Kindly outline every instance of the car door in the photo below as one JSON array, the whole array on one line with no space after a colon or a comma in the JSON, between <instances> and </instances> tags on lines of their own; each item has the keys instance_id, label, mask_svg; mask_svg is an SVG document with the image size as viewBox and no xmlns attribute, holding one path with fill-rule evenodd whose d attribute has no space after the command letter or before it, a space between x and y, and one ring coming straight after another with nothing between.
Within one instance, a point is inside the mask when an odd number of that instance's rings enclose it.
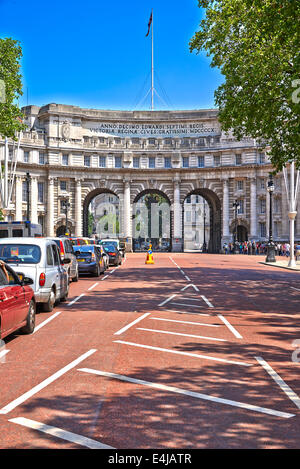
<instances>
[{"instance_id":1,"label":"car door","mask_svg":"<svg viewBox=\"0 0 300 469\"><path fill-rule=\"evenodd\" d=\"M54 264L53 268L52 281L52 285L54 282L56 289L56 298L59 299L63 290L63 278L60 265L60 258L58 248L56 244L51 244L51 246L53 257Z\"/></svg>"},{"instance_id":2,"label":"car door","mask_svg":"<svg viewBox=\"0 0 300 469\"><path fill-rule=\"evenodd\" d=\"M14 326L16 326L24 321L26 318L28 311L29 304L26 297L24 287L21 285L19 277L16 274L11 268L7 267L7 269L9 276L9 285L11 288L11 293L14 298Z\"/></svg>"},{"instance_id":3,"label":"car door","mask_svg":"<svg viewBox=\"0 0 300 469\"><path fill-rule=\"evenodd\" d=\"M56 258L54 253L54 262L57 267L57 269L59 277L59 293L56 298L60 298L65 296L68 290L68 287L69 277L64 266L61 261L58 249L56 243L53 248L56 249L57 254L57 258ZM58 259L58 264L56 264L56 259Z\"/></svg>"}]
</instances>

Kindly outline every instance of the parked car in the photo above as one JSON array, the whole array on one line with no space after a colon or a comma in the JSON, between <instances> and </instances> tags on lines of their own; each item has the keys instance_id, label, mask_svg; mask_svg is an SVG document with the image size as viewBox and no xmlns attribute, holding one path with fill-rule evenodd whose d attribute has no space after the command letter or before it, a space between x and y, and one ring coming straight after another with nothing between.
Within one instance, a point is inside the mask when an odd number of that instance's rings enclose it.
<instances>
[{"instance_id":1,"label":"parked car","mask_svg":"<svg viewBox=\"0 0 300 469\"><path fill-rule=\"evenodd\" d=\"M63 237L49 238L49 237L46 239L51 239L55 241L59 249L61 260L64 260L65 258L69 258L70 262L66 268L68 273L69 279L69 281L77 282L79 274L78 273L78 264L76 256L71 241L67 237Z\"/></svg>"},{"instance_id":2,"label":"parked car","mask_svg":"<svg viewBox=\"0 0 300 469\"><path fill-rule=\"evenodd\" d=\"M105 271L105 265L103 257L102 258L100 247L96 245L82 245L80 246L73 246L77 259L79 271L79 274L83 274L90 273L96 276L98 276Z\"/></svg>"},{"instance_id":3,"label":"parked car","mask_svg":"<svg viewBox=\"0 0 300 469\"><path fill-rule=\"evenodd\" d=\"M105 250L109 257L109 264L112 265L121 265L122 263L122 257L121 253L114 244L106 244L106 242L103 246Z\"/></svg>"},{"instance_id":4,"label":"parked car","mask_svg":"<svg viewBox=\"0 0 300 469\"><path fill-rule=\"evenodd\" d=\"M69 283L68 274L63 265L70 263L70 259L61 260L57 244L53 240L45 238L27 238L10 238L2 239L0 243L0 259L12 266L22 281L26 277L33 279L32 287L34 291L37 306L44 311L48 312L52 311L55 303L61 301L67 300L69 289Z\"/></svg>"},{"instance_id":5,"label":"parked car","mask_svg":"<svg viewBox=\"0 0 300 469\"><path fill-rule=\"evenodd\" d=\"M107 270L109 267L109 257L106 251L105 251L103 246L102 245L98 245L100 249L102 257L104 261L105 266L105 270Z\"/></svg>"},{"instance_id":6,"label":"parked car","mask_svg":"<svg viewBox=\"0 0 300 469\"><path fill-rule=\"evenodd\" d=\"M115 245L116 247L120 252L123 258L125 255L125 243L120 241L119 239L111 239L107 238L109 239L103 239L97 242L100 244L104 246L107 245Z\"/></svg>"},{"instance_id":7,"label":"parked car","mask_svg":"<svg viewBox=\"0 0 300 469\"><path fill-rule=\"evenodd\" d=\"M0 269L0 339L2 339L13 332L17 330L21 329L21 332L29 334L33 332L35 327L35 322L36 306L33 289L29 286L33 284L32 279L24 277L22 281L10 266L3 262L1 262Z\"/></svg>"}]
</instances>

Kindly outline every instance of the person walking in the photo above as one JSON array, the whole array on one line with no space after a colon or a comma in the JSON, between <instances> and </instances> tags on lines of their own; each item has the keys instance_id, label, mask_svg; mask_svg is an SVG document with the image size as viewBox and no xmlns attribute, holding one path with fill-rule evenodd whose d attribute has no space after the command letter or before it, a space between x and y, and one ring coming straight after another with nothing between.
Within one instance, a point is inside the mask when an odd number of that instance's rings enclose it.
<instances>
[{"instance_id":1,"label":"person walking","mask_svg":"<svg viewBox=\"0 0 300 469\"><path fill-rule=\"evenodd\" d=\"M295 254L296 262L299 258L300 260L300 242L298 242L297 244L296 242L295 250Z\"/></svg>"}]
</instances>

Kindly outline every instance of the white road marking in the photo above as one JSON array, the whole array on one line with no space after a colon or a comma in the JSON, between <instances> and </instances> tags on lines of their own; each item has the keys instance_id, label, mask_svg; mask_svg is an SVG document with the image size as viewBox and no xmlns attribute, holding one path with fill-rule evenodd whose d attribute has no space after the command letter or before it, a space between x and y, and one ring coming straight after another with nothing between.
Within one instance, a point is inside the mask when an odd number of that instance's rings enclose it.
<instances>
[{"instance_id":1,"label":"white road marking","mask_svg":"<svg viewBox=\"0 0 300 469\"><path fill-rule=\"evenodd\" d=\"M299 397L285 382L275 371L262 357L256 357L256 359L267 372L284 392L289 398L296 406L299 410L300 408L300 399Z\"/></svg>"},{"instance_id":2,"label":"white road marking","mask_svg":"<svg viewBox=\"0 0 300 469\"><path fill-rule=\"evenodd\" d=\"M187 281L191 281L191 279L187 276L185 274L185 277Z\"/></svg>"},{"instance_id":3,"label":"white road marking","mask_svg":"<svg viewBox=\"0 0 300 469\"><path fill-rule=\"evenodd\" d=\"M292 287L289 287L297 291L300 291L300 289L298 289L294 287L290 286Z\"/></svg>"},{"instance_id":4,"label":"white road marking","mask_svg":"<svg viewBox=\"0 0 300 469\"><path fill-rule=\"evenodd\" d=\"M167 299L158 305L158 306L162 306L169 302L170 301L176 296L178 295L175 294L171 296Z\"/></svg>"},{"instance_id":5,"label":"white road marking","mask_svg":"<svg viewBox=\"0 0 300 469\"><path fill-rule=\"evenodd\" d=\"M237 338L241 339L243 338L239 332L230 324L228 320L221 315L219 314L218 316L228 328L235 336Z\"/></svg>"},{"instance_id":6,"label":"white road marking","mask_svg":"<svg viewBox=\"0 0 300 469\"><path fill-rule=\"evenodd\" d=\"M99 283L100 282L96 282L95 284L91 286L88 290L89 291L93 290Z\"/></svg>"},{"instance_id":7,"label":"white road marking","mask_svg":"<svg viewBox=\"0 0 300 469\"><path fill-rule=\"evenodd\" d=\"M77 364L84 360L91 355L96 352L96 349L92 349L87 352L66 366L49 377L34 387L30 390L19 397L1 409L0 410L0 414L7 414L18 406L23 403L28 399L53 382L67 372L73 368L77 366Z\"/></svg>"},{"instance_id":8,"label":"white road marking","mask_svg":"<svg viewBox=\"0 0 300 469\"><path fill-rule=\"evenodd\" d=\"M184 304L176 302L172 302L171 304L185 306L195 308L202 308L202 306L193 304L194 305L190 304Z\"/></svg>"},{"instance_id":9,"label":"white road marking","mask_svg":"<svg viewBox=\"0 0 300 469\"><path fill-rule=\"evenodd\" d=\"M110 274L115 273L113 272L117 269L115 267L110 273Z\"/></svg>"},{"instance_id":10,"label":"white road marking","mask_svg":"<svg viewBox=\"0 0 300 469\"><path fill-rule=\"evenodd\" d=\"M190 297L183 297L181 299L185 300L198 301L202 301L197 297L194 298Z\"/></svg>"},{"instance_id":11,"label":"white road marking","mask_svg":"<svg viewBox=\"0 0 300 469\"><path fill-rule=\"evenodd\" d=\"M195 315L208 316L206 317L210 316L210 314L204 313L198 313L197 311L197 313L189 311L172 310L168 309L165 311L169 312L173 312L181 314L191 314Z\"/></svg>"},{"instance_id":12,"label":"white road marking","mask_svg":"<svg viewBox=\"0 0 300 469\"><path fill-rule=\"evenodd\" d=\"M194 358L204 359L221 362L232 364L235 364L243 366L252 366L252 364L247 363L243 362L224 359L216 357L209 356L191 353L192 352L185 352L168 349L141 344L131 343L133 342L128 342L120 340L116 340L118 341L114 341L114 342L137 347L153 350L165 352L182 355L196 357Z\"/></svg>"},{"instance_id":13,"label":"white road marking","mask_svg":"<svg viewBox=\"0 0 300 469\"><path fill-rule=\"evenodd\" d=\"M202 298L210 308L214 308L214 307L207 298L203 295L201 295Z\"/></svg>"},{"instance_id":14,"label":"white road marking","mask_svg":"<svg viewBox=\"0 0 300 469\"><path fill-rule=\"evenodd\" d=\"M9 423L10 422L36 430L73 443L86 447L90 449L115 449L112 447L104 444L100 442L77 434L55 427L44 424L36 421L21 417L9 419Z\"/></svg>"},{"instance_id":15,"label":"white road marking","mask_svg":"<svg viewBox=\"0 0 300 469\"><path fill-rule=\"evenodd\" d=\"M166 319L162 318L152 317L149 319L153 320L157 320L171 322L181 323L195 325L211 327L221 327L221 325L210 324L195 322L179 320Z\"/></svg>"},{"instance_id":16,"label":"white road marking","mask_svg":"<svg viewBox=\"0 0 300 469\"><path fill-rule=\"evenodd\" d=\"M85 368L77 370L83 372L93 374L132 383L134 384L138 384L157 389L170 392L181 394L187 396L209 401L232 406L252 411L280 417L285 418L295 417L295 414L278 411L271 409L250 404L245 403L222 398L178 388L173 386L169 386L143 380L137 379L122 375L101 371Z\"/></svg>"},{"instance_id":17,"label":"white road marking","mask_svg":"<svg viewBox=\"0 0 300 469\"><path fill-rule=\"evenodd\" d=\"M108 276L109 275L105 275L101 280L101 281L105 280Z\"/></svg>"},{"instance_id":18,"label":"white road marking","mask_svg":"<svg viewBox=\"0 0 300 469\"><path fill-rule=\"evenodd\" d=\"M141 321L143 319L149 315L151 314L149 313L147 313L142 316L141 316L126 326L122 328L122 329L115 333L113 334L115 335L119 335L121 334L137 323Z\"/></svg>"},{"instance_id":19,"label":"white road marking","mask_svg":"<svg viewBox=\"0 0 300 469\"><path fill-rule=\"evenodd\" d=\"M142 330L152 332L168 334L173 335L189 337L202 339L216 341L228 341L224 339L210 337L194 335L193 334L179 333L162 330L158 330L143 328L137 328L138 330Z\"/></svg>"},{"instance_id":20,"label":"white road marking","mask_svg":"<svg viewBox=\"0 0 300 469\"><path fill-rule=\"evenodd\" d=\"M190 284L186 286L181 289L181 291L184 291L188 288L192 286L195 290L195 291L199 292L199 291L198 287L193 284Z\"/></svg>"},{"instance_id":21,"label":"white road marking","mask_svg":"<svg viewBox=\"0 0 300 469\"><path fill-rule=\"evenodd\" d=\"M55 313L47 319L41 323L36 327L35 328L33 332L34 333L35 333L40 329L45 326L45 325L51 321L56 317L61 314L61 312L57 312Z\"/></svg>"},{"instance_id":22,"label":"white road marking","mask_svg":"<svg viewBox=\"0 0 300 469\"><path fill-rule=\"evenodd\" d=\"M67 306L71 306L76 302L82 297L86 295L84 293L80 295L74 299L74 300L67 304Z\"/></svg>"},{"instance_id":23,"label":"white road marking","mask_svg":"<svg viewBox=\"0 0 300 469\"><path fill-rule=\"evenodd\" d=\"M2 350L0 352L0 359L4 357L10 350L6 349Z\"/></svg>"}]
</instances>

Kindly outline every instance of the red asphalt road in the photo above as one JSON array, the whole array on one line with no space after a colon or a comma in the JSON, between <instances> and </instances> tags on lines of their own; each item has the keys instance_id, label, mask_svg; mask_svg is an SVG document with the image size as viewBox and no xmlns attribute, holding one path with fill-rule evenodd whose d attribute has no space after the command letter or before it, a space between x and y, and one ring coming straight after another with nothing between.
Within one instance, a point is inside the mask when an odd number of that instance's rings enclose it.
<instances>
[{"instance_id":1,"label":"red asphalt road","mask_svg":"<svg viewBox=\"0 0 300 469\"><path fill-rule=\"evenodd\" d=\"M55 314L60 313L29 337L15 334L5 340L8 353L0 361L1 391L0 400L1 448L84 448L87 441L68 442L68 433L61 433L61 438L18 424L14 419L21 418L47 425L116 448L298 448L300 435L300 363L291 361L296 348L292 342L300 338L299 273L259 264L263 257L237 255L229 256L164 253L154 255L155 265L145 265L145 254L129 254L124 264L113 272L111 267L107 278L82 278L71 285L69 301L55 307L53 313L38 313L37 326ZM260 358L269 365L289 387L286 393L261 365ZM49 382L44 381L89 351L89 356ZM89 373L81 369L96 370L100 375ZM67 303L82 295L72 306ZM17 401L19 397L32 390L30 394ZM103 376L104 371L118 376Z\"/></svg>"}]
</instances>

